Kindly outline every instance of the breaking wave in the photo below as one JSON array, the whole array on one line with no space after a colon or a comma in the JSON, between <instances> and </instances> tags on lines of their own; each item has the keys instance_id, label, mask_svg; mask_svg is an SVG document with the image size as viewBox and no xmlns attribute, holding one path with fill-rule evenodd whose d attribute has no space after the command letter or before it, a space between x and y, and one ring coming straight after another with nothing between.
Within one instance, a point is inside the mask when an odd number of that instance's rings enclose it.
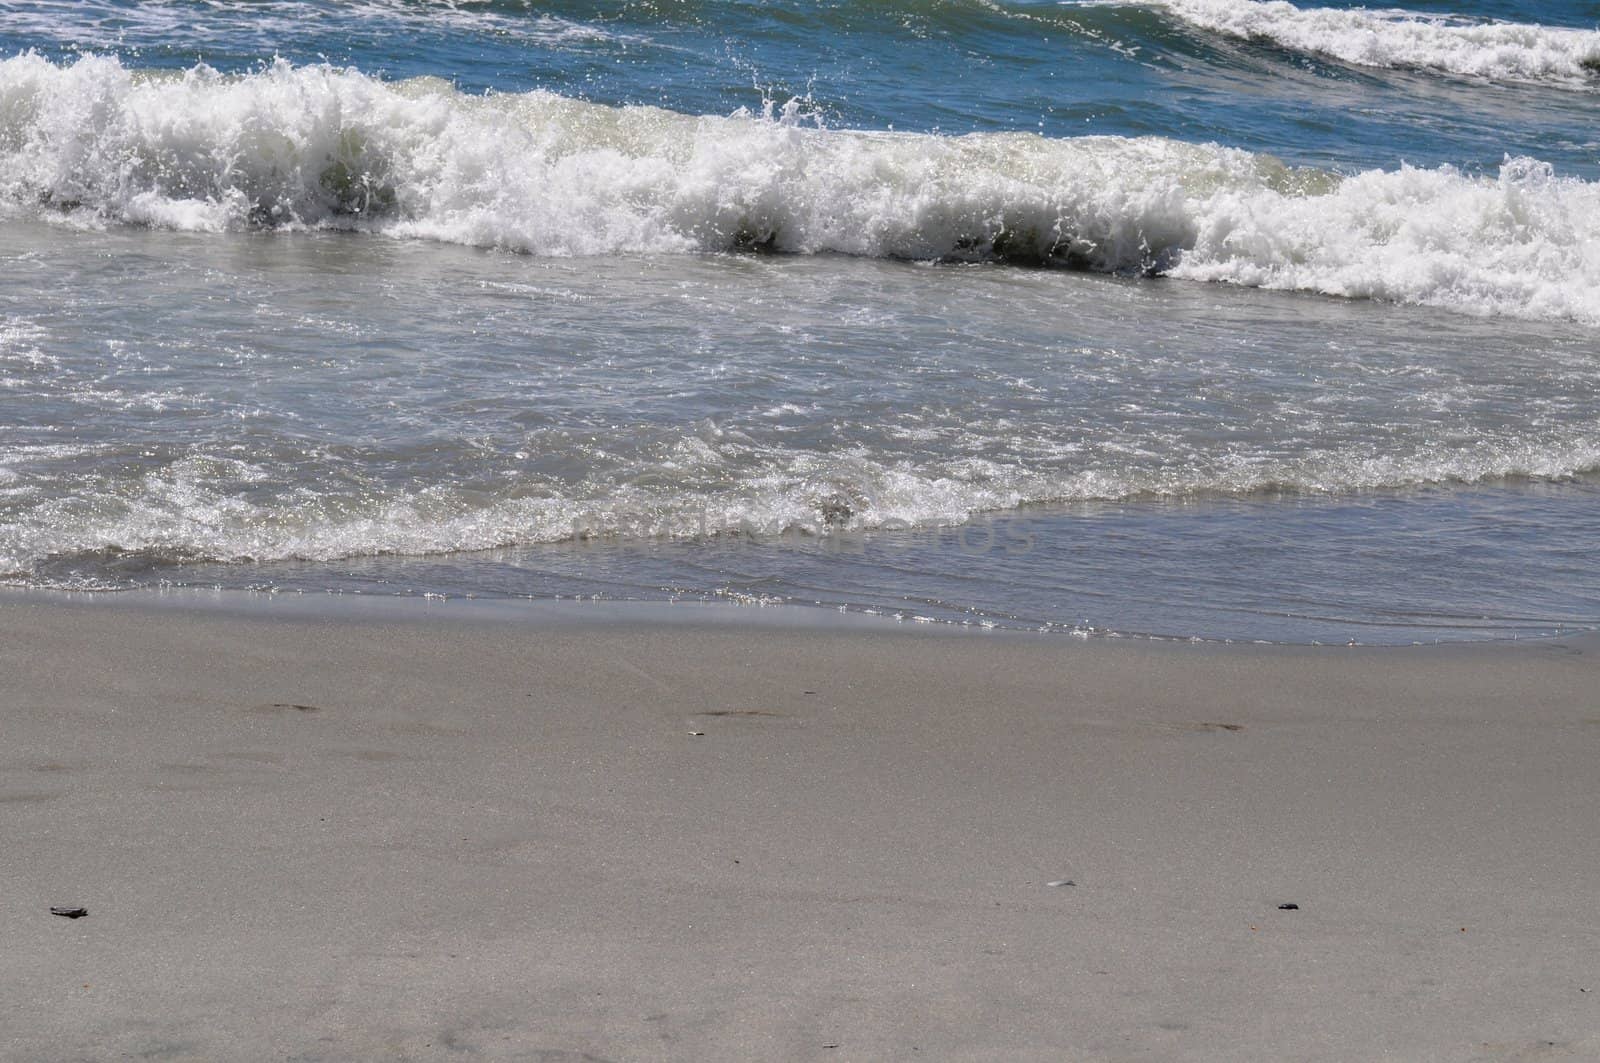
<instances>
[{"instance_id":1,"label":"breaking wave","mask_svg":"<svg viewBox=\"0 0 1600 1063\"><path fill-rule=\"evenodd\" d=\"M199 231L257 228L337 228L550 255L648 254L750 250L942 260L994 260L1129 272L1430 305L1473 314L1600 322L1600 188L1528 158L1507 159L1495 176L1410 167L1345 176L1286 166L1270 156L1155 137L1050 138L1013 132L957 136L824 129L800 119L793 109L698 118L647 107L608 107L546 93L466 95L433 78L389 83L352 70L278 62L250 75L224 76L202 65L180 74L136 74L111 57L86 57L65 65L27 54L0 62L0 211L86 225L120 223Z\"/></svg>"},{"instance_id":2,"label":"breaking wave","mask_svg":"<svg viewBox=\"0 0 1600 1063\"><path fill-rule=\"evenodd\" d=\"M1330 57L1359 66L1428 70L1499 81L1555 82L1572 86L1593 86L1600 75L1600 31L1430 14L1401 10L1302 8L1283 0L1158 0L1159 7L1192 26L1242 39L1266 41L1287 48Z\"/></svg>"},{"instance_id":3,"label":"breaking wave","mask_svg":"<svg viewBox=\"0 0 1600 1063\"><path fill-rule=\"evenodd\" d=\"M780 452L736 473L736 482L717 489L654 486L655 475L597 485L592 493L555 489L530 495L520 490L498 497L441 483L426 488L358 493L294 489L253 499L246 489L269 477L264 470L236 459L190 456L137 478L100 483L92 491L42 492L12 487L14 517L0 524L0 584L74 585L87 563L109 582L173 564L209 562L329 561L385 555L422 556L523 545L591 540L678 541L730 536L766 540L785 535L828 536L841 532L958 526L979 516L1030 505L1168 498L1211 498L1331 494L1435 484L1569 478L1600 469L1600 446L1591 429L1532 439L1486 437L1475 444L1387 453L1335 448L1279 459L1269 454L1219 455L1189 464L1173 464L1158 456L1147 462L1094 464L1074 470L1048 470L994 462L884 462L807 452Z\"/></svg>"}]
</instances>

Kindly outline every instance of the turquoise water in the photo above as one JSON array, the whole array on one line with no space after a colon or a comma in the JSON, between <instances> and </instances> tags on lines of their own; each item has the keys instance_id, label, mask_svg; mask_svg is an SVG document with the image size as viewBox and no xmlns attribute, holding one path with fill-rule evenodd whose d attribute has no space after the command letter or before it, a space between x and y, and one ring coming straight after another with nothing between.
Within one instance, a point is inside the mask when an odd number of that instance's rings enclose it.
<instances>
[{"instance_id":1,"label":"turquoise water","mask_svg":"<svg viewBox=\"0 0 1600 1063\"><path fill-rule=\"evenodd\" d=\"M952 623L1183 637L1396 642L1548 633L1600 624L1600 401L1599 4L1422 4L1405 11L1228 0L1068 3L154 3L0 3L0 579L25 586L109 589L163 585L483 597L677 598L806 604Z\"/></svg>"}]
</instances>

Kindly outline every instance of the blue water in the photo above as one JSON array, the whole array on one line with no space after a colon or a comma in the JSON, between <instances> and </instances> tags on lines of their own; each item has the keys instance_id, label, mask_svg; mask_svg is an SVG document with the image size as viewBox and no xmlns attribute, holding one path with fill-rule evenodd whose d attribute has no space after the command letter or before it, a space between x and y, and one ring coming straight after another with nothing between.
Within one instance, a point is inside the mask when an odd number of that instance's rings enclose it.
<instances>
[{"instance_id":1,"label":"blue water","mask_svg":"<svg viewBox=\"0 0 1600 1063\"><path fill-rule=\"evenodd\" d=\"M231 73L252 71L274 55L298 64L332 62L391 79L442 77L467 93L543 90L614 106L646 104L688 114L721 114L799 98L817 120L834 126L938 132L1029 131L1056 138L1095 134L1172 136L1273 153L1295 163L1349 169L1447 163L1470 168L1495 168L1506 154L1535 156L1592 179L1600 165L1593 91L1553 92L1541 84L1493 83L1404 69L1366 68L1275 45L1204 32L1154 6L970 0L572 4L374 0L360 2L10 3L0 33L0 55L31 48L60 61L92 49L116 54L141 68L182 70L200 62ZM1600 5L1590 2L1436 2L1406 5L1418 12L1591 30L1600 25ZM1359 10L1363 5L1335 0L1320 7Z\"/></svg>"},{"instance_id":2,"label":"blue water","mask_svg":"<svg viewBox=\"0 0 1600 1063\"><path fill-rule=\"evenodd\" d=\"M809 604L929 620L1067 631L1306 641L1404 641L1549 633L1600 624L1600 133L1600 3L1415 3L1404 10L1206 0L1138 4L950 1L574 3L570 2L0 2L0 581L39 587L187 586L490 597L680 598Z\"/></svg>"}]
</instances>

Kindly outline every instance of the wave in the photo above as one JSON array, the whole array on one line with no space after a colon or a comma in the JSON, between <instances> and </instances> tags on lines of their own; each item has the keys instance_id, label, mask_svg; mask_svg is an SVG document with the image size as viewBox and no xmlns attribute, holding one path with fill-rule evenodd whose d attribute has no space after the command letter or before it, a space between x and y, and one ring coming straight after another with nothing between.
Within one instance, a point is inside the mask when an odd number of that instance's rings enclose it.
<instances>
[{"instance_id":1,"label":"wave","mask_svg":"<svg viewBox=\"0 0 1600 1063\"><path fill-rule=\"evenodd\" d=\"M1194 27L1242 39L1266 41L1285 48L1325 56L1358 66L1428 70L1492 80L1546 82L1575 87L1592 87L1600 73L1600 31L1434 15L1402 10L1303 8L1282 0L1156 0L1156 6Z\"/></svg>"},{"instance_id":2,"label":"wave","mask_svg":"<svg viewBox=\"0 0 1600 1063\"><path fill-rule=\"evenodd\" d=\"M1149 274L1430 305L1473 314L1600 323L1600 185L1558 175L1536 159L1508 159L1494 176L1410 167L1345 176L1286 166L1268 155L1153 137L1050 138L1018 133L954 136L824 129L797 119L794 109L699 118L647 107L608 107L546 93L466 95L433 78L389 83L352 70L277 62L253 74L227 77L201 65L180 74L133 73L111 57L86 57L64 65L27 53L0 63L0 211L85 225L121 223L197 231L332 228L550 255L659 254L747 249L957 261L997 260Z\"/></svg>"},{"instance_id":3,"label":"wave","mask_svg":"<svg viewBox=\"0 0 1600 1063\"><path fill-rule=\"evenodd\" d=\"M1034 506L1101 502L1335 495L1429 485L1567 479L1600 471L1600 439L1591 425L1570 431L1530 437L1487 435L1470 444L1425 447L1385 453L1358 448L1317 449L1295 456L1218 454L1189 461L1093 462L1076 469L1046 470L1002 462L873 460L869 455L778 450L731 474L721 486L663 485L680 477L681 467L586 485L524 484L509 492L486 492L442 483L422 488L344 491L329 485L313 491L296 482L271 490L271 471L229 455L194 453L136 475L37 483L27 467L36 459L83 458L77 448L50 446L10 453L11 470L0 468L8 519L0 522L0 583L79 585L86 570L96 572L106 587L172 564L337 560L385 555L422 556L536 544L590 541L659 542L733 537L768 542L782 536L826 537L855 532L957 527L984 516Z\"/></svg>"}]
</instances>

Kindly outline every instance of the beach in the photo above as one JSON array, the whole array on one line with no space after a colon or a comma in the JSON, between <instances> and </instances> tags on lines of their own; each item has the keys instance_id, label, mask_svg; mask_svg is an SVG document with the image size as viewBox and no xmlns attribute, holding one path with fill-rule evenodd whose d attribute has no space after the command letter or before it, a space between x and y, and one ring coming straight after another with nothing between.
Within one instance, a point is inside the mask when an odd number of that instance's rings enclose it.
<instances>
[{"instance_id":1,"label":"beach","mask_svg":"<svg viewBox=\"0 0 1600 1063\"><path fill-rule=\"evenodd\" d=\"M0 16L0 1060L1005 1061L1271 1063L1600 1059L1600 146L1600 14L1577 0L944 0L586 3L581 0L6 0Z\"/></svg>"},{"instance_id":2,"label":"beach","mask_svg":"<svg viewBox=\"0 0 1600 1063\"><path fill-rule=\"evenodd\" d=\"M831 622L819 611L562 605L523 619L472 604L339 607L218 598L219 604L14 592L0 602L0 789L5 959L0 962L0 1044L7 1059L958 1059L1121 1060L1586 1059L1600 1054L1596 824L1600 719L1593 638L1416 648L1233 646L961 632L884 622ZM84 906L85 918L52 916L51 906Z\"/></svg>"}]
</instances>

